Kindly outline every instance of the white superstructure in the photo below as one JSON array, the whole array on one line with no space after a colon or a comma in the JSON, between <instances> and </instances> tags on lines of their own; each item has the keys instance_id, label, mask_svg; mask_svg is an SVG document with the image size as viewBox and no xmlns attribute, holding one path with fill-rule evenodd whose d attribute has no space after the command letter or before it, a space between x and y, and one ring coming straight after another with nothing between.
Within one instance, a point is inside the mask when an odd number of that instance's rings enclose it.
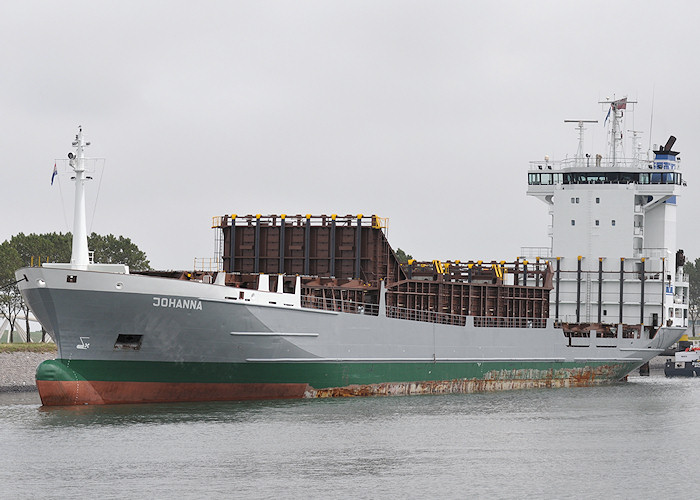
<instances>
[{"instance_id":1,"label":"white superstructure","mask_svg":"<svg viewBox=\"0 0 700 500\"><path fill-rule=\"evenodd\" d=\"M632 157L624 157L623 127L625 110L633 102L621 99L603 102L609 105L609 156L583 154L583 133L585 120L578 121L579 147L576 157L568 160L531 162L528 178L528 194L536 197L548 204L551 221L549 258L555 271L554 288L551 295L551 316L563 322L639 325L651 330L660 325L687 327L688 284L683 272L683 254L676 247L676 221L677 199L684 185L678 152L672 150L675 139L672 135L665 146L655 147L651 159L641 157L637 131L632 132L634 153Z\"/></svg>"}]
</instances>

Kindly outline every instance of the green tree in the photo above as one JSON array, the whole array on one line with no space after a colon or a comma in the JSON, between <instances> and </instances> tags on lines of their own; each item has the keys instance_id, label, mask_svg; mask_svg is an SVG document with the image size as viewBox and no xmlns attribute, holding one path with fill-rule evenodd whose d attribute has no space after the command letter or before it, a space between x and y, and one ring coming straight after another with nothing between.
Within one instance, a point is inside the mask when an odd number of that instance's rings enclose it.
<instances>
[{"instance_id":1,"label":"green tree","mask_svg":"<svg viewBox=\"0 0 700 500\"><path fill-rule=\"evenodd\" d=\"M688 275L689 285L689 295L688 299L689 309L688 313L692 324L692 336L695 336L695 322L700 314L700 258L696 258L694 262L687 261L684 266L684 273Z\"/></svg>"},{"instance_id":2,"label":"green tree","mask_svg":"<svg viewBox=\"0 0 700 500\"><path fill-rule=\"evenodd\" d=\"M71 233L55 233L37 234L33 233L26 235L22 232L10 238L10 243L17 251L24 265L39 265L46 262L70 262L72 239Z\"/></svg>"},{"instance_id":3,"label":"green tree","mask_svg":"<svg viewBox=\"0 0 700 500\"><path fill-rule=\"evenodd\" d=\"M0 287L0 313L9 322L9 342L13 342L15 326L17 318L22 309L22 300L18 289L14 283L16 279L13 272L23 264L17 250L7 241L0 244Z\"/></svg>"},{"instance_id":4,"label":"green tree","mask_svg":"<svg viewBox=\"0 0 700 500\"><path fill-rule=\"evenodd\" d=\"M71 253L72 237L71 233L49 233L40 235L33 233L27 235L20 233L11 238L9 242L17 251L24 266L34 265L37 266L43 263L50 262L69 262ZM27 341L31 342L30 331L29 316L30 310L25 301L21 300L20 305L21 310L24 314L25 320L25 328L27 332ZM46 332L42 325L42 342L44 342L46 337Z\"/></svg>"},{"instance_id":5,"label":"green tree","mask_svg":"<svg viewBox=\"0 0 700 500\"><path fill-rule=\"evenodd\" d=\"M20 233L0 245L0 286L15 282L14 271L20 267L32 265L36 266L48 262L71 262L72 233L26 234ZM150 270L150 264L145 253L128 238L121 236L117 237L111 234L105 236L92 233L88 238L88 248L94 252L94 261L100 263L118 263L128 265L131 270ZM10 286L0 291L0 312L11 324L10 342L12 341L15 322L21 311L24 309L27 333L29 330L29 309L22 299L18 289ZM46 333L42 327L42 342Z\"/></svg>"},{"instance_id":6,"label":"green tree","mask_svg":"<svg viewBox=\"0 0 700 500\"><path fill-rule=\"evenodd\" d=\"M38 265L45 262L70 262L72 243L72 233L66 233L26 234L20 233L10 238L10 243L17 251L24 265ZM88 248L94 252L94 261L98 263L118 263L127 265L134 270L150 270L150 264L145 253L138 248L130 239L122 236L117 237L111 234L107 235L100 235L93 232L88 238Z\"/></svg>"},{"instance_id":7,"label":"green tree","mask_svg":"<svg viewBox=\"0 0 700 500\"><path fill-rule=\"evenodd\" d=\"M403 264L409 263L408 262L408 261L413 259L413 258L410 254L406 254L401 248L397 248L396 252L396 256L399 262Z\"/></svg>"},{"instance_id":8,"label":"green tree","mask_svg":"<svg viewBox=\"0 0 700 500\"><path fill-rule=\"evenodd\" d=\"M150 269L150 264L145 253L138 248L130 239L122 236L116 237L111 234L103 236L93 232L88 238L88 246L94 253L94 261L107 264L112 263L126 264L131 269L139 271Z\"/></svg>"}]
</instances>

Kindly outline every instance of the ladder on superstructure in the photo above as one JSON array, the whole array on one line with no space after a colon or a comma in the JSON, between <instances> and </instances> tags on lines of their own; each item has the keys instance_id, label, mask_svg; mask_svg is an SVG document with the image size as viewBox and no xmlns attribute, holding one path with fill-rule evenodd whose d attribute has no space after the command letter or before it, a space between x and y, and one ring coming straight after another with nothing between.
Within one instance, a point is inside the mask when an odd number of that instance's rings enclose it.
<instances>
[{"instance_id":1,"label":"ladder on superstructure","mask_svg":"<svg viewBox=\"0 0 700 500\"><path fill-rule=\"evenodd\" d=\"M223 261L224 243L223 228L215 228L214 249L214 265L217 271L223 271Z\"/></svg>"}]
</instances>

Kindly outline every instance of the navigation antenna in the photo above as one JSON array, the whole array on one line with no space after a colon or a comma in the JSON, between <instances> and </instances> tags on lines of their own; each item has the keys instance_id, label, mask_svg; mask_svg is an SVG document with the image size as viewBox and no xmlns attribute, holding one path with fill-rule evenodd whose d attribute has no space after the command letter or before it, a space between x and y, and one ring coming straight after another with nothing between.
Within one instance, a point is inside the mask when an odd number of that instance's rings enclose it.
<instances>
[{"instance_id":1,"label":"navigation antenna","mask_svg":"<svg viewBox=\"0 0 700 500\"><path fill-rule=\"evenodd\" d=\"M584 152L583 154L584 134L584 123L597 123L597 120L564 120L564 123L578 123L577 129L579 130L579 141L578 148L576 156L576 165L583 164Z\"/></svg>"},{"instance_id":2,"label":"navigation antenna","mask_svg":"<svg viewBox=\"0 0 700 500\"><path fill-rule=\"evenodd\" d=\"M620 129L620 122L624 114L623 111L626 110L627 104L636 104L638 101L631 101L624 97L625 98L614 100L616 99L611 100L607 97L605 101L599 101L600 104L609 104L610 108L606 116L605 123L610 118L612 118L611 122L610 137L610 152L611 166L616 166L618 149L622 152L623 148L623 135Z\"/></svg>"},{"instance_id":3,"label":"navigation antenna","mask_svg":"<svg viewBox=\"0 0 700 500\"><path fill-rule=\"evenodd\" d=\"M640 162L642 158L642 154L641 150L642 150L641 138L640 135L644 132L636 130L628 130L628 132L632 133L634 150L634 154L633 158L634 162L634 166L638 167Z\"/></svg>"}]
</instances>

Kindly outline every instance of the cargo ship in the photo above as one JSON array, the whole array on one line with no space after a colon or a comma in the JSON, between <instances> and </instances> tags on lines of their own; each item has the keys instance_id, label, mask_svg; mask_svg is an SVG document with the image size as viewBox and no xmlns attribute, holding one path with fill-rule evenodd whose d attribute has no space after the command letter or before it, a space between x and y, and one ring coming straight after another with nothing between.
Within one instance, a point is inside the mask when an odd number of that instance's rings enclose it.
<instances>
[{"instance_id":1,"label":"cargo ship","mask_svg":"<svg viewBox=\"0 0 700 500\"><path fill-rule=\"evenodd\" d=\"M523 249L522 255L508 262L472 260L401 262L386 238L386 220L374 215L224 215L213 218L217 252L210 270L130 272L126 265L92 263L85 228L86 143L80 129L68 158L76 182L72 261L24 268L16 272L22 296L58 346L58 358L41 363L36 372L37 385L43 405L71 405L454 393L532 388L588 386L619 381L678 340L687 327L687 286L675 245L675 203L683 185L679 161L671 143L655 150L653 159L619 158L617 140L623 114L621 101L610 101L612 154L591 163L582 150L584 124L580 121L580 149L574 160L532 162L528 176L528 193L547 202L553 220L550 245Z\"/></svg>"}]
</instances>

